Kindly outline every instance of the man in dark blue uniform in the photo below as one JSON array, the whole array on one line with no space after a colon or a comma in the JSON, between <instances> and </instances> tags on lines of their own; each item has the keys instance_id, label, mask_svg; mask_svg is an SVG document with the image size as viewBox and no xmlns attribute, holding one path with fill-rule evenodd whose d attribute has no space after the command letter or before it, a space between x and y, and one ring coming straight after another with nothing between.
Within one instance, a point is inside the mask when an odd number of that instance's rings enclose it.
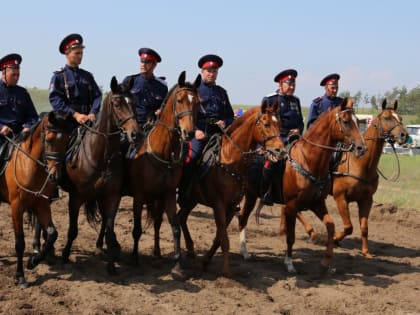
<instances>
[{"instance_id":1,"label":"man in dark blue uniform","mask_svg":"<svg viewBox=\"0 0 420 315\"><path fill-rule=\"evenodd\" d=\"M274 81L280 85L277 91L264 97L263 102L268 101L268 104L273 105L276 101L278 104L278 109L277 114L281 121L281 129L280 134L285 145L294 139L298 138L300 134L302 134L304 127L303 116L302 116L300 100L294 95L296 84L297 71L293 69L288 69L281 72L275 76ZM263 169L263 177L261 191L265 192L261 200L264 204L269 205L273 204L271 193L271 188L273 173L273 163L266 159Z\"/></svg>"},{"instance_id":2,"label":"man in dark blue uniform","mask_svg":"<svg viewBox=\"0 0 420 315\"><path fill-rule=\"evenodd\" d=\"M126 84L133 78L134 82L131 91L136 100L136 113L137 121L141 129L146 132L152 127L160 112L160 108L168 92L168 88L164 78L156 77L154 73L157 63L161 62L161 57L157 52L149 48L140 48L138 52L140 59L140 73L128 76L124 79L123 83Z\"/></svg>"},{"instance_id":3,"label":"man in dark blue uniform","mask_svg":"<svg viewBox=\"0 0 420 315\"><path fill-rule=\"evenodd\" d=\"M223 130L230 126L234 119L234 113L227 94L226 90L220 86L216 85L216 81L219 69L223 64L223 60L219 56L212 54L201 57L198 62L198 65L201 70L201 74L202 80L198 90L200 102L197 118L195 136L193 140L189 143L190 147L186 159L183 175L180 186L179 195L179 202L181 206L184 204L185 197L188 193L191 176L195 169L195 164L201 155L205 145L212 135L223 132Z\"/></svg>"},{"instance_id":4,"label":"man in dark blue uniform","mask_svg":"<svg viewBox=\"0 0 420 315\"><path fill-rule=\"evenodd\" d=\"M78 34L70 34L63 39L59 46L59 53L66 55L66 63L65 67L58 71L54 72L50 82L49 99L53 109L63 114L71 114L75 121L74 128L89 121L94 121L100 109L102 98L102 93L94 79L93 75L89 72L78 67L82 63L84 45L82 36Z\"/></svg>"},{"instance_id":5,"label":"man in dark blue uniform","mask_svg":"<svg viewBox=\"0 0 420 315\"><path fill-rule=\"evenodd\" d=\"M338 89L338 82L340 78L339 74L334 73L326 76L320 83L321 86L324 86L325 90L325 94L321 97L315 98L310 106L308 117L307 130L313 122L317 119L320 114L324 112L341 104L344 99L337 97Z\"/></svg>"},{"instance_id":6,"label":"man in dark blue uniform","mask_svg":"<svg viewBox=\"0 0 420 315\"><path fill-rule=\"evenodd\" d=\"M0 70L2 74L0 84L0 152L2 145L7 142L5 136L11 137L22 132L28 132L32 126L37 122L39 118L36 110L30 96L25 88L17 85L20 75L20 65L22 61L22 57L18 54L9 54L0 59Z\"/></svg>"}]
</instances>

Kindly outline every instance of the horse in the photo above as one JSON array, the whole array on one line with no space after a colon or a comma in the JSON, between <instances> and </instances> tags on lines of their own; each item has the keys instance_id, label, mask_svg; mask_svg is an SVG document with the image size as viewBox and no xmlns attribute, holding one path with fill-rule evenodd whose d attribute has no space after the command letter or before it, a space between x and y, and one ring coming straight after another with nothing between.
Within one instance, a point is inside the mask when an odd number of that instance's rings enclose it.
<instances>
[{"instance_id":1,"label":"horse","mask_svg":"<svg viewBox=\"0 0 420 315\"><path fill-rule=\"evenodd\" d=\"M17 258L17 269L16 273L17 285L23 287L28 286L24 273L23 264L23 255L25 247L23 224L23 214L26 209L35 215L41 225L46 231L46 244L42 251L30 256L27 265L27 269L33 269L44 259L56 240L58 235L52 220L49 198L53 193L61 176L61 170L70 133L71 123L69 119L55 112L50 112L32 128L30 133L20 143L8 138L14 148L9 160L4 170L0 175L0 200L9 203L11 208L13 228L15 235L15 247Z\"/></svg>"},{"instance_id":2,"label":"horse","mask_svg":"<svg viewBox=\"0 0 420 315\"><path fill-rule=\"evenodd\" d=\"M282 155L284 147L279 131L281 124L275 114L278 107L277 103L270 107L267 102L263 102L260 106L250 109L234 121L221 137L220 144L220 151L216 152L217 156L208 171L200 178L196 173L192 178L192 189L185 206L181 207L178 214L185 240L188 257L195 257L194 244L187 225L188 216L198 202L213 209L217 232L212 246L203 259L203 267L207 267L218 246L221 245L223 256L223 263L222 276L231 277L229 262L229 240L227 232L227 227L234 214L239 203L246 189L246 172L253 158L258 151L257 146L262 144L273 160L277 160Z\"/></svg>"},{"instance_id":3,"label":"horse","mask_svg":"<svg viewBox=\"0 0 420 315\"><path fill-rule=\"evenodd\" d=\"M68 263L72 245L78 233L78 219L80 207L85 204L88 221L92 222L95 218L97 205L101 214L107 248L107 270L110 275L117 274L115 262L119 255L121 248L117 240L114 230L114 223L121 197L121 190L123 181L122 164L120 145L120 136L122 132L127 134L129 142L133 143L139 128L135 117L130 91L133 82L131 81L128 86L119 85L115 77L112 77L110 86L111 92L105 97L101 111L93 127L82 125L87 129L81 141L79 148L66 165L63 180L60 185L69 195L68 205L69 209L69 223L67 241L62 253L62 263ZM39 247L39 233L34 238L34 248Z\"/></svg>"},{"instance_id":4,"label":"horse","mask_svg":"<svg viewBox=\"0 0 420 315\"><path fill-rule=\"evenodd\" d=\"M316 122L297 140L289 146L283 175L278 178L272 188L273 197L276 203L284 204L281 223L281 231L286 233L287 239L287 251L284 261L285 266L290 273L296 272L292 259L292 249L295 239L295 227L296 217L300 210L311 209L323 222L326 226L328 234L327 250L321 264L320 273L326 272L332 260L333 252L334 223L328 213L325 202L330 186L329 164L334 151L341 151L346 152L352 150L357 157L361 156L367 148L359 131L357 121L353 112L353 98L345 98L342 104L331 110L320 115ZM258 196L257 189L250 186L245 195L244 204L238 216L240 235L240 246L242 255L246 258L250 257L246 247L246 227L249 216L254 207ZM349 146L336 146L338 142L343 142Z\"/></svg>"},{"instance_id":5,"label":"horse","mask_svg":"<svg viewBox=\"0 0 420 315\"><path fill-rule=\"evenodd\" d=\"M174 257L177 262L181 256L180 243L180 228L176 213L176 190L179 185L182 174L182 168L184 161L184 150L186 145L194 136L195 121L199 103L198 88L202 79L199 74L193 84L185 81L186 75L184 70L179 76L177 84L172 87L162 105L160 117L147 135L133 159L129 168L130 184L130 193L133 197L133 210L134 224L132 232L133 240L132 260L137 263L138 259L138 244L142 233L141 214L142 208L146 203L149 216L155 217L155 254L160 256L159 241L159 229L162 222L161 218L164 210L172 229L174 242ZM147 182L147 184L139 184L139 180Z\"/></svg>"},{"instance_id":6,"label":"horse","mask_svg":"<svg viewBox=\"0 0 420 315\"><path fill-rule=\"evenodd\" d=\"M391 108L387 108L387 101L385 98L382 104L382 111L375 118L365 132L363 136L367 144L367 151L362 157L357 158L352 155L347 155L343 156L337 168L333 173L333 188L331 193L337 205L338 210L343 222L343 231L337 232L334 237L334 241L338 244L345 236L352 234L353 228L349 212L349 203L356 202L359 210L358 214L361 233L362 247L362 253L365 258L373 258L368 247L368 220L373 201L373 196L377 190L379 181L378 169L378 165L385 141L392 144L397 141L400 145L404 144L408 139L408 133L403 124L402 119L397 113L398 101L395 101ZM313 237L315 232L312 227L305 219L302 213L298 213L298 219L303 225L308 234Z\"/></svg>"}]
</instances>

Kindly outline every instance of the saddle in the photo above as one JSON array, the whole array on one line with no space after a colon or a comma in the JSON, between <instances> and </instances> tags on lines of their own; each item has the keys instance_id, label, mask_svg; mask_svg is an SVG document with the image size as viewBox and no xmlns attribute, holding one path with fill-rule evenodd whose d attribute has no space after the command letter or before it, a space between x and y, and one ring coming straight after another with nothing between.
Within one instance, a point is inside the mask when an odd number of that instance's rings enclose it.
<instances>
[{"instance_id":1,"label":"saddle","mask_svg":"<svg viewBox=\"0 0 420 315\"><path fill-rule=\"evenodd\" d=\"M199 177L203 177L208 172L210 168L218 162L220 153L221 145L221 134L214 134L209 140L205 146L202 154L200 158L197 162L198 168L198 173Z\"/></svg>"},{"instance_id":2,"label":"saddle","mask_svg":"<svg viewBox=\"0 0 420 315\"><path fill-rule=\"evenodd\" d=\"M6 168L13 152L14 148L13 144L8 141L7 141L1 145L0 150L0 175L3 175Z\"/></svg>"},{"instance_id":3,"label":"saddle","mask_svg":"<svg viewBox=\"0 0 420 315\"><path fill-rule=\"evenodd\" d=\"M68 147L66 151L65 158L66 163L70 164L71 167L74 168L74 158L79 150L81 144L84 136L86 134L87 128L82 125L73 130L72 134L70 136Z\"/></svg>"}]
</instances>

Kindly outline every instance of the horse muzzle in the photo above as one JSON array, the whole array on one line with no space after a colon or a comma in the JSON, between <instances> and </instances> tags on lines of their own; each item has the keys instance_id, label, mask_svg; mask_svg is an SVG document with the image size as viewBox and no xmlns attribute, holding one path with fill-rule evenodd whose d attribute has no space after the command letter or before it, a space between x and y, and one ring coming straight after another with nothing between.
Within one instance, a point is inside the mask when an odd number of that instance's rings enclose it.
<instances>
[{"instance_id":1,"label":"horse muzzle","mask_svg":"<svg viewBox=\"0 0 420 315\"><path fill-rule=\"evenodd\" d=\"M280 160L284 159L287 153L285 149L283 148L274 148L276 149L267 148L265 151L266 158L271 161L273 162L277 162Z\"/></svg>"},{"instance_id":2,"label":"horse muzzle","mask_svg":"<svg viewBox=\"0 0 420 315\"><path fill-rule=\"evenodd\" d=\"M367 146L365 145L357 145L353 143L351 145L351 150L357 158L363 155L367 150Z\"/></svg>"},{"instance_id":3,"label":"horse muzzle","mask_svg":"<svg viewBox=\"0 0 420 315\"><path fill-rule=\"evenodd\" d=\"M192 140L193 139L195 135L195 131L193 130L181 130L181 138L182 140L187 142Z\"/></svg>"}]
</instances>

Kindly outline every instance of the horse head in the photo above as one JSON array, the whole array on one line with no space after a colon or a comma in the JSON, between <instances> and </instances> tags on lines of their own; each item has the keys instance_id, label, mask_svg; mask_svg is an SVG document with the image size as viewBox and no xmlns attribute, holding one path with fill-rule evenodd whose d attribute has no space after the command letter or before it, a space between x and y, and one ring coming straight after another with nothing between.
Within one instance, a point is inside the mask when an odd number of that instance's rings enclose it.
<instances>
[{"instance_id":1,"label":"horse head","mask_svg":"<svg viewBox=\"0 0 420 315\"><path fill-rule=\"evenodd\" d=\"M177 85L173 88L171 90L167 98L167 101L164 109L171 110L173 118L172 122L179 133L182 140L185 141L190 141L194 136L195 130L194 130L199 101L198 90L201 80L200 74L197 76L193 84L185 81L186 75L184 70L179 76ZM164 112L160 120L165 121Z\"/></svg>"},{"instance_id":2,"label":"horse head","mask_svg":"<svg viewBox=\"0 0 420 315\"><path fill-rule=\"evenodd\" d=\"M262 144L268 154L269 159L275 162L278 160L283 158L286 152L284 148L284 144L280 136L281 125L281 121L282 120L278 119L277 112L279 104L277 98L273 105L268 104L268 100L264 100L261 105L261 113L258 117L257 122L257 127L258 132L255 133L255 135L257 142Z\"/></svg>"},{"instance_id":3,"label":"horse head","mask_svg":"<svg viewBox=\"0 0 420 315\"><path fill-rule=\"evenodd\" d=\"M113 76L110 83L111 92L107 96L105 103L106 108L104 108L112 113L112 117L114 125L127 135L128 140L130 143L134 143L138 130L139 130L137 122L135 118L134 106L135 102L132 96L130 91L133 84L133 79L130 80L128 84L118 84L117 79Z\"/></svg>"},{"instance_id":4,"label":"horse head","mask_svg":"<svg viewBox=\"0 0 420 315\"><path fill-rule=\"evenodd\" d=\"M54 111L52 111L42 119L42 137L41 137L43 152L44 166L49 177L50 182L56 184L60 180L62 173L62 168L61 166L64 161L68 143L72 129L73 121L69 115L63 115Z\"/></svg>"},{"instance_id":5,"label":"horse head","mask_svg":"<svg viewBox=\"0 0 420 315\"><path fill-rule=\"evenodd\" d=\"M408 138L408 133L402 122L402 118L398 115L396 111L398 106L398 102L399 101L395 100L392 108L387 108L387 101L385 98L382 103L382 112L374 119L372 123L374 127L378 130L380 139L382 138L391 143L393 143L396 141L401 145L407 142Z\"/></svg>"},{"instance_id":6,"label":"horse head","mask_svg":"<svg viewBox=\"0 0 420 315\"><path fill-rule=\"evenodd\" d=\"M332 130L332 134L336 141L343 142L347 145L350 145L350 148L354 153L357 157L362 155L366 150L366 145L363 137L359 129L357 119L354 113L353 106L353 99L350 97L346 97L343 101L341 105L332 110L332 115L335 115L335 119L336 123L331 125Z\"/></svg>"}]
</instances>

